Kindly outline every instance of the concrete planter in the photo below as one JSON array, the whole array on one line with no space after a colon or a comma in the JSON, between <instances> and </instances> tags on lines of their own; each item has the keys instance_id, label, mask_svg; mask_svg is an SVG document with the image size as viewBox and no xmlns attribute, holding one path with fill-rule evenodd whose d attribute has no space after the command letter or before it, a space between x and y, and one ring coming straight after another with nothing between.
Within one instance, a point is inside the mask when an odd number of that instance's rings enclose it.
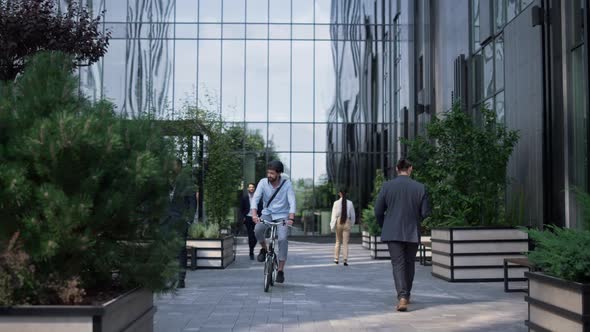
<instances>
[{"instance_id":1,"label":"concrete planter","mask_svg":"<svg viewBox=\"0 0 590 332\"><path fill-rule=\"evenodd\" d=\"M390 256L387 244L381 241L381 236L369 236L369 244L370 254L373 259L390 259ZM422 236L420 241L429 241L430 237L426 236ZM431 257L430 249L426 249L426 257ZM416 260L420 259L419 258L419 251L416 256Z\"/></svg>"},{"instance_id":2,"label":"concrete planter","mask_svg":"<svg viewBox=\"0 0 590 332\"><path fill-rule=\"evenodd\" d=\"M529 281L529 295L524 298L528 304L528 319L525 323L531 331L575 331L586 332L590 331L590 284L584 284L568 281L537 272L526 272L525 274Z\"/></svg>"},{"instance_id":3,"label":"concrete planter","mask_svg":"<svg viewBox=\"0 0 590 332\"><path fill-rule=\"evenodd\" d=\"M153 293L145 290L134 290L101 305L44 305L5 307L0 307L0 331L39 332L128 332L153 331L153 318L156 308L153 304Z\"/></svg>"},{"instance_id":4,"label":"concrete planter","mask_svg":"<svg viewBox=\"0 0 590 332\"><path fill-rule=\"evenodd\" d=\"M362 231L362 247L366 249L371 249L371 245L370 236L369 232L366 231Z\"/></svg>"},{"instance_id":5,"label":"concrete planter","mask_svg":"<svg viewBox=\"0 0 590 332\"><path fill-rule=\"evenodd\" d=\"M441 279L453 282L492 282L503 281L503 262L504 258L526 257L522 254L528 252L529 246L527 233L511 227L454 227L433 229L431 238L432 244L432 260L433 268L432 275ZM528 271L528 267L510 266L508 273L509 281L525 281L524 272Z\"/></svg>"},{"instance_id":6,"label":"concrete planter","mask_svg":"<svg viewBox=\"0 0 590 332\"><path fill-rule=\"evenodd\" d=\"M223 269L225 268L235 261L235 254L234 249L235 239L233 235L231 235L218 239L188 239L186 242L187 247L189 247L189 255L193 256L190 261L190 268L208 268Z\"/></svg>"}]
</instances>

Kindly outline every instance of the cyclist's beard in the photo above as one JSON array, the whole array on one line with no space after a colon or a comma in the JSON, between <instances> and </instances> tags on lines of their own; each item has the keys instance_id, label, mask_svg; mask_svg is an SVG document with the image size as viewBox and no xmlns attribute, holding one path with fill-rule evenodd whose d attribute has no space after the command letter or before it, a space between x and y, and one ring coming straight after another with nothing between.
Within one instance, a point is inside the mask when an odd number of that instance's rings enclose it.
<instances>
[{"instance_id":1,"label":"cyclist's beard","mask_svg":"<svg viewBox=\"0 0 590 332\"><path fill-rule=\"evenodd\" d=\"M278 175L277 177L267 176L268 181L272 183L273 183L278 179Z\"/></svg>"}]
</instances>

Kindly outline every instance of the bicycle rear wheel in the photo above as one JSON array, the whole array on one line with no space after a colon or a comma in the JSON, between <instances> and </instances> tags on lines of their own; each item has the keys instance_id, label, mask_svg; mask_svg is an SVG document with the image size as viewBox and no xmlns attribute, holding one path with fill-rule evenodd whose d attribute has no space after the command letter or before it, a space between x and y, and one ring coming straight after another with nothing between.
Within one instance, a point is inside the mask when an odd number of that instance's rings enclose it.
<instances>
[{"instance_id":1,"label":"bicycle rear wheel","mask_svg":"<svg viewBox=\"0 0 590 332\"><path fill-rule=\"evenodd\" d=\"M264 292L268 292L270 287L273 283L273 260L268 254L265 262L264 273Z\"/></svg>"}]
</instances>

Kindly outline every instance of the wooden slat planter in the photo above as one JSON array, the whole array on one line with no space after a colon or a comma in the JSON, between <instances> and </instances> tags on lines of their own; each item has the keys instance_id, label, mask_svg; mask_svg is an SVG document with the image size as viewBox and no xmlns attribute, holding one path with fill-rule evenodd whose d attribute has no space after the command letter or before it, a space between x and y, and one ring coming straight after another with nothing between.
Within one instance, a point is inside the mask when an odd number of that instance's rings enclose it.
<instances>
[{"instance_id":1,"label":"wooden slat planter","mask_svg":"<svg viewBox=\"0 0 590 332\"><path fill-rule=\"evenodd\" d=\"M134 290L101 305L43 305L4 307L0 307L0 331L39 332L126 332L153 331L153 318L156 308L153 304L153 293L145 290Z\"/></svg>"},{"instance_id":2,"label":"wooden slat planter","mask_svg":"<svg viewBox=\"0 0 590 332\"><path fill-rule=\"evenodd\" d=\"M370 255L374 259L390 259L390 256L387 244L382 242L380 236L369 236ZM429 241L431 237L427 236L422 236L420 241ZM426 257L431 257L430 249L426 249ZM419 260L419 251L416 256L416 260Z\"/></svg>"},{"instance_id":3,"label":"wooden slat planter","mask_svg":"<svg viewBox=\"0 0 590 332\"><path fill-rule=\"evenodd\" d=\"M362 247L366 249L371 249L371 245L370 236L369 232L366 231L362 231Z\"/></svg>"},{"instance_id":4,"label":"wooden slat planter","mask_svg":"<svg viewBox=\"0 0 590 332\"><path fill-rule=\"evenodd\" d=\"M590 284L584 284L568 281L537 272L526 272L525 274L529 281L529 295L524 298L528 304L528 319L525 323L531 331L561 331L565 332L574 331L586 332L590 331Z\"/></svg>"},{"instance_id":5,"label":"wooden slat planter","mask_svg":"<svg viewBox=\"0 0 590 332\"><path fill-rule=\"evenodd\" d=\"M188 239L186 242L187 247L192 248L196 248L196 266L189 266L189 268L195 268L200 269L204 268L223 269L230 265L235 259L234 245L235 239L233 235L218 239Z\"/></svg>"},{"instance_id":6,"label":"wooden slat planter","mask_svg":"<svg viewBox=\"0 0 590 332\"><path fill-rule=\"evenodd\" d=\"M512 258L525 257L524 253L528 252L529 247L528 234L520 230L510 227L455 227L451 228L432 229L432 262L433 266L432 275L441 279L453 282L495 282L504 280L503 263L504 258ZM528 271L528 267L518 266L508 266L508 281L525 281L524 272Z\"/></svg>"}]
</instances>

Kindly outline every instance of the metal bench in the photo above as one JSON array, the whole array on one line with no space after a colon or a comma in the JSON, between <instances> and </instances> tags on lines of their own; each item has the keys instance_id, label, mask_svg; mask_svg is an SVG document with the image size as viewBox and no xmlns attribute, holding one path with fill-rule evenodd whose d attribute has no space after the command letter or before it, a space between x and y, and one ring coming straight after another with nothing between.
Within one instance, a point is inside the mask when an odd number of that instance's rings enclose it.
<instances>
[{"instance_id":1,"label":"metal bench","mask_svg":"<svg viewBox=\"0 0 590 332\"><path fill-rule=\"evenodd\" d=\"M504 292L523 292L528 293L528 288L523 288L509 289L509 279L508 274L509 264L520 266L528 267L530 271L536 271L539 269L526 257L519 258L504 258Z\"/></svg>"},{"instance_id":2,"label":"metal bench","mask_svg":"<svg viewBox=\"0 0 590 332\"><path fill-rule=\"evenodd\" d=\"M422 241L419 246L419 261L420 265L427 266L431 266L432 264L432 257L427 257L426 254L427 248L432 249L432 242L430 241Z\"/></svg>"}]
</instances>

